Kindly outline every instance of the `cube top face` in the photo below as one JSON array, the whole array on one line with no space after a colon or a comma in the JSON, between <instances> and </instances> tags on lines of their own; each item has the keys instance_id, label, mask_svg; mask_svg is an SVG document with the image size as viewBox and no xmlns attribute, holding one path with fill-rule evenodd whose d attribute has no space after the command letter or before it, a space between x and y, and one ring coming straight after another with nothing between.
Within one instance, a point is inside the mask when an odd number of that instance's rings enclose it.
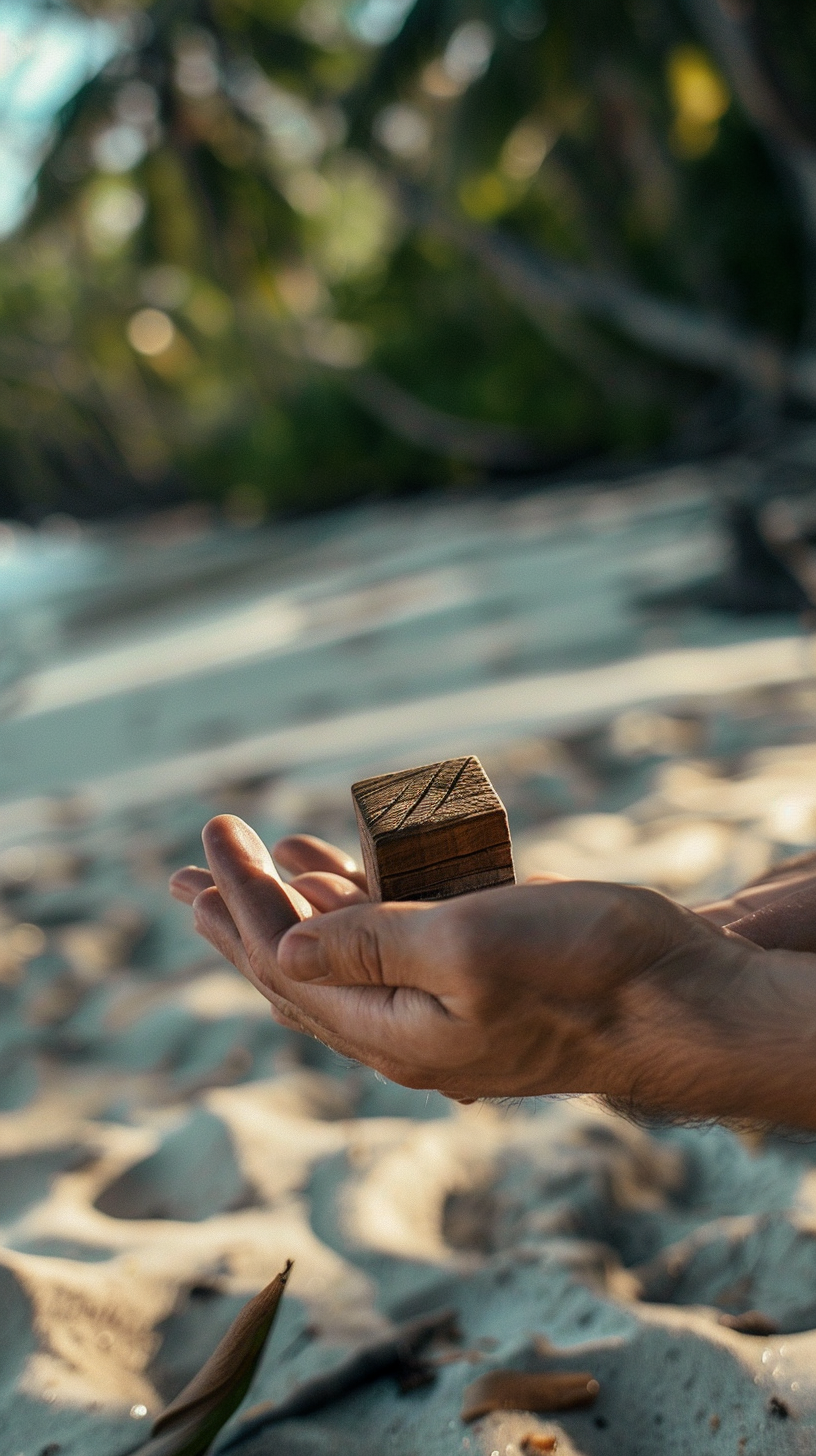
<instances>
[{"instance_id":1,"label":"cube top face","mask_svg":"<svg viewBox=\"0 0 816 1456\"><path fill-rule=\"evenodd\" d=\"M409 833L452 822L476 813L503 808L478 759L469 756L384 775L358 782L352 786L352 794L371 832L376 832L378 840L393 834Z\"/></svg>"},{"instance_id":2,"label":"cube top face","mask_svg":"<svg viewBox=\"0 0 816 1456\"><path fill-rule=\"evenodd\" d=\"M515 883L507 814L477 758L468 756L372 778L353 785L352 792L370 889L375 898L392 900L442 898L503 883Z\"/></svg>"}]
</instances>

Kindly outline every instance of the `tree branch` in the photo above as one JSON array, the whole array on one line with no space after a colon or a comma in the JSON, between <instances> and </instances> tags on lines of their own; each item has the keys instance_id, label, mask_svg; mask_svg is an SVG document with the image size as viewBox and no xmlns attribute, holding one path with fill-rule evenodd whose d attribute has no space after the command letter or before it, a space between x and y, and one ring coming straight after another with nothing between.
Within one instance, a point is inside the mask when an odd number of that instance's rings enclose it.
<instances>
[{"instance_id":1,"label":"tree branch","mask_svg":"<svg viewBox=\"0 0 816 1456\"><path fill-rule=\"evenodd\" d=\"M764 393L778 393L785 387L785 361L781 350L772 340L748 333L724 318L651 296L629 283L607 275L595 274L528 247L494 229L483 229L457 220L444 220L444 230L476 259L483 263L534 322L551 309L574 309L611 325L636 342L679 363L734 377Z\"/></svg>"},{"instance_id":2,"label":"tree branch","mask_svg":"<svg viewBox=\"0 0 816 1456\"><path fill-rule=\"evenodd\" d=\"M355 370L346 376L349 389L359 403L401 438L420 448L485 468L507 469L546 464L545 452L531 436L512 427L467 420L429 406L379 372L372 370Z\"/></svg>"},{"instance_id":3,"label":"tree branch","mask_svg":"<svg viewBox=\"0 0 816 1456\"><path fill-rule=\"evenodd\" d=\"M686 9L727 76L744 110L792 176L799 196L805 235L810 249L816 251L816 149L810 136L790 109L767 69L756 42L753 24L755 0L685 0Z\"/></svg>"},{"instance_id":4,"label":"tree branch","mask_svg":"<svg viewBox=\"0 0 816 1456\"><path fill-rule=\"evenodd\" d=\"M582 313L616 328L625 337L673 362L736 380L763 395L778 398L787 394L811 405L816 404L816 351L787 352L771 338L751 332L716 314L654 297L629 282L581 268L526 245L501 231L481 226L443 211L429 195L412 185L400 188L405 210L416 224L433 227L482 264L537 327L550 334L548 321L553 311Z\"/></svg>"}]
</instances>

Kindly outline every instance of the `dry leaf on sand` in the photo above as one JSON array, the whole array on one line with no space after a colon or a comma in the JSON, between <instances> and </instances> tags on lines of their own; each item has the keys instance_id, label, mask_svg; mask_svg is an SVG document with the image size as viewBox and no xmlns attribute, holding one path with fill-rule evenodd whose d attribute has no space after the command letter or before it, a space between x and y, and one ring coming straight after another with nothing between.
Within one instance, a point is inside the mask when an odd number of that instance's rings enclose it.
<instances>
[{"instance_id":1,"label":"dry leaf on sand","mask_svg":"<svg viewBox=\"0 0 816 1456\"><path fill-rule=\"evenodd\" d=\"M528 1373L509 1370L494 1370L481 1376L464 1390L461 1416L463 1421L471 1421L490 1412L500 1410L523 1410L539 1412L548 1412L575 1408L592 1404L596 1398L599 1390L598 1382L588 1372L542 1373Z\"/></svg>"},{"instance_id":2,"label":"dry leaf on sand","mask_svg":"<svg viewBox=\"0 0 816 1456\"><path fill-rule=\"evenodd\" d=\"M291 1268L290 1260L283 1270L256 1296L246 1304L212 1355L195 1377L155 1421L148 1441L133 1456L203 1456L220 1430L238 1406L246 1393L272 1327Z\"/></svg>"}]
</instances>

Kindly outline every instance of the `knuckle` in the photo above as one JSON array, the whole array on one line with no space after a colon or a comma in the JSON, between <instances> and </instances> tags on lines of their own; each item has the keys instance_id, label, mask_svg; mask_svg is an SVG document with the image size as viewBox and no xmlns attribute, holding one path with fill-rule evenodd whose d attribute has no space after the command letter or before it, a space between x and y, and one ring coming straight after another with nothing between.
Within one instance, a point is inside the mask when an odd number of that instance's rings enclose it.
<instances>
[{"instance_id":1,"label":"knuckle","mask_svg":"<svg viewBox=\"0 0 816 1456\"><path fill-rule=\"evenodd\" d=\"M243 949L248 965L252 973L259 982L265 983L268 978L267 954L265 946L260 941L252 940L248 945L244 942Z\"/></svg>"},{"instance_id":2,"label":"knuckle","mask_svg":"<svg viewBox=\"0 0 816 1456\"><path fill-rule=\"evenodd\" d=\"M358 924L344 938L342 944L343 956L350 970L362 975L365 980L373 984L382 984L384 980L382 954L379 936L371 926L366 924Z\"/></svg>"}]
</instances>

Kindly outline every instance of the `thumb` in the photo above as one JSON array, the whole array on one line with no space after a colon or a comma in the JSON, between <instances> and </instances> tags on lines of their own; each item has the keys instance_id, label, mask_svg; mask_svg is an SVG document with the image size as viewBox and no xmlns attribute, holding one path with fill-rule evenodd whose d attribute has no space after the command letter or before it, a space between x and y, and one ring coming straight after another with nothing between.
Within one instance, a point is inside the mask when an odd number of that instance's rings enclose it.
<instances>
[{"instance_id":1,"label":"thumb","mask_svg":"<svg viewBox=\"0 0 816 1456\"><path fill-rule=\"evenodd\" d=\"M437 991L439 987L427 983L438 979L438 971L444 962L444 943L449 939L444 930L444 907L428 903L362 903L328 913L290 927L283 936L278 947L277 963L280 971L293 981L339 986L406 986Z\"/></svg>"}]
</instances>

